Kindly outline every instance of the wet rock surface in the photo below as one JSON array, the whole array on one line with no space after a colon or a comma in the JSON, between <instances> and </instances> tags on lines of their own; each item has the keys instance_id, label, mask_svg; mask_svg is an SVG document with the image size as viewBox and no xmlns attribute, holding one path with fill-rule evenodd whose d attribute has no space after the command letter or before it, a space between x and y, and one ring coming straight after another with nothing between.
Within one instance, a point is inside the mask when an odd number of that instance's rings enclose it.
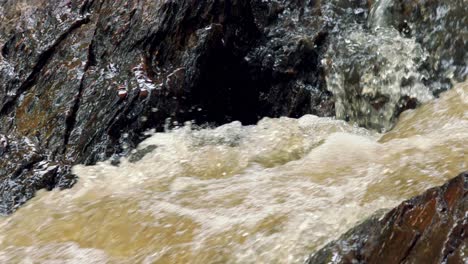
<instances>
[{"instance_id":1,"label":"wet rock surface","mask_svg":"<svg viewBox=\"0 0 468 264\"><path fill-rule=\"evenodd\" d=\"M236 0L232 1L72 1L14 1L2 0L0 7L0 84L0 133L25 146L34 141L35 155L27 148L20 148L16 154L2 149L2 163L11 165L2 166L1 181L22 188L24 181L19 179L36 179L31 171L39 160L58 165L50 184L34 184L39 188L60 183L64 187L71 186L74 181L69 169L72 164L81 163L90 164L117 155L124 155L142 139L141 132L151 128L159 130L191 120L197 123L224 123L233 120L254 124L262 116L300 116L307 113L330 116L334 113L330 94L324 87L318 63L326 38L325 26L316 18L320 5L301 1L295 3ZM26 191L15 192L15 188L4 188L2 213L7 213L33 195L33 186ZM23 162L30 164L23 169Z\"/></svg>"},{"instance_id":2,"label":"wet rock surface","mask_svg":"<svg viewBox=\"0 0 468 264\"><path fill-rule=\"evenodd\" d=\"M375 216L349 231L336 241L329 244L310 257L307 262L311 264L326 263L466 263L467 259L468 225L467 213L468 207L468 173L463 173L442 186L431 189L421 195L404 202L381 217Z\"/></svg>"},{"instance_id":3,"label":"wet rock surface","mask_svg":"<svg viewBox=\"0 0 468 264\"><path fill-rule=\"evenodd\" d=\"M293 1L233 0L211 1L183 0L179 1L93 0L18 1L0 0L0 134L7 137L9 147L0 147L0 183L3 187L0 213L8 213L32 196L36 188L71 187L76 180L70 174L71 165L79 163L90 164L109 158L128 154L144 137L143 132L149 129L161 130L190 121L200 124L220 124L238 119L245 124L251 124L266 116L283 116L298 117L308 113L326 117L335 115L335 98L327 87L322 62L324 54L345 24L365 24L372 1L309 1L305 0ZM35 173L36 167L46 170L47 174Z\"/></svg>"}]
</instances>

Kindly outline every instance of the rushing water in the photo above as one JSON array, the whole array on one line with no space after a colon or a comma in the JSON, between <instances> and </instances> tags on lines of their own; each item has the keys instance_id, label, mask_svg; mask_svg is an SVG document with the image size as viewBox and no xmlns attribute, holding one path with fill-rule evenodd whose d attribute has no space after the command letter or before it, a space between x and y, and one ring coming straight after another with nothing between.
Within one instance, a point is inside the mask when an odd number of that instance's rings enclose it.
<instances>
[{"instance_id":1,"label":"rushing water","mask_svg":"<svg viewBox=\"0 0 468 264\"><path fill-rule=\"evenodd\" d=\"M341 119L349 120L364 125L385 131L391 128L400 109L409 101L414 100L420 102L426 102L433 98L432 92L422 83L427 77L418 70L423 64L427 55L417 42L413 39L402 37L398 31L393 28L377 28L369 32L368 31L351 29L344 32L342 37L330 47L327 60L332 62L327 78L328 89L333 92L335 99L336 116Z\"/></svg>"},{"instance_id":2,"label":"rushing water","mask_svg":"<svg viewBox=\"0 0 468 264\"><path fill-rule=\"evenodd\" d=\"M334 94L335 102L336 116L340 119L348 120L369 127L384 131L388 131L392 126L401 109L407 109L406 104L414 102L426 102L433 98L433 91L423 83L429 79L427 71L422 70L428 59L428 52L413 38L409 38L402 35L390 23L392 17L388 8L395 3L390 0L378 0L373 6L366 23L342 23L323 60L326 71L327 88Z\"/></svg>"},{"instance_id":3,"label":"rushing water","mask_svg":"<svg viewBox=\"0 0 468 264\"><path fill-rule=\"evenodd\" d=\"M414 39L402 37L396 30L388 26L386 11L389 0L381 0L371 12L368 28L354 24L339 32L324 61L328 65L327 84L336 97L337 117L385 129L391 127L402 97L415 98L425 103L416 110L405 111L392 131L381 134L337 120L308 115L298 119L284 118L265 118L254 126L243 126L237 121L217 128L194 129L188 124L181 128L163 133L154 133L135 150L133 155L114 166L107 162L88 167L78 166L73 169L80 179L74 189L63 191L39 192L37 196L11 216L0 219L0 263L301 263L305 257L379 209L391 208L403 200L442 183L468 168L468 83L460 84L437 99L432 98L432 93L422 83L427 76L417 70L427 58L426 52Z\"/></svg>"},{"instance_id":4,"label":"rushing water","mask_svg":"<svg viewBox=\"0 0 468 264\"><path fill-rule=\"evenodd\" d=\"M468 84L460 85L416 110L405 112L394 129L386 134L378 134L333 119L305 116L299 119L280 118L276 119L265 118L254 126L241 126L237 121L217 128L196 130L187 126L170 132L154 134L141 144L132 158L123 160L118 167L103 163L91 167L77 166L74 171L81 179L72 190L43 192L14 214L0 221L0 263L137 263L300 263L306 255L342 233L380 208L388 208L431 187L438 185L468 168L466 152L468 144Z\"/></svg>"}]
</instances>

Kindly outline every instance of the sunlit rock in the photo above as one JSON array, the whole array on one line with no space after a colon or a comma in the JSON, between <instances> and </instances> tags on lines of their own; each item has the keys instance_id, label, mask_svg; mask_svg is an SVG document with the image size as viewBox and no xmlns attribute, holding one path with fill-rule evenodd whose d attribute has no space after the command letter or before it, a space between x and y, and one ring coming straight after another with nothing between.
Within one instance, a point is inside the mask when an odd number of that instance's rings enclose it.
<instances>
[{"instance_id":1,"label":"sunlit rock","mask_svg":"<svg viewBox=\"0 0 468 264\"><path fill-rule=\"evenodd\" d=\"M338 263L427 263L468 263L466 252L468 237L466 230L468 226L467 219L468 197L468 173L463 173L442 186L431 189L421 195L406 201L382 216L377 215L349 231L336 241L331 243L313 255L306 263L312 264Z\"/></svg>"}]
</instances>

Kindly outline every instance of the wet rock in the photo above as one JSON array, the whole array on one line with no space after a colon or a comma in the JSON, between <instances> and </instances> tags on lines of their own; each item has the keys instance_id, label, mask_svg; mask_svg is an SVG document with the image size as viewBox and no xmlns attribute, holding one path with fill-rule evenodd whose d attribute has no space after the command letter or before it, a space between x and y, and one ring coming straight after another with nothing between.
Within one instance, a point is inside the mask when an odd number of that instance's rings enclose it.
<instances>
[{"instance_id":1,"label":"wet rock","mask_svg":"<svg viewBox=\"0 0 468 264\"><path fill-rule=\"evenodd\" d=\"M466 263L468 259L467 251L468 241L468 235L467 231L468 225L467 211L468 205L468 173L463 173L442 186L431 189L421 195L404 202L380 218L377 214L349 231L336 241L329 244L310 257L307 262L311 264L328 263L441 263Z\"/></svg>"},{"instance_id":2,"label":"wet rock","mask_svg":"<svg viewBox=\"0 0 468 264\"><path fill-rule=\"evenodd\" d=\"M143 158L144 158L144 156L150 153L158 147L154 145L150 145L142 149L137 149L133 151L132 152L128 159L130 163L135 163Z\"/></svg>"},{"instance_id":3,"label":"wet rock","mask_svg":"<svg viewBox=\"0 0 468 264\"><path fill-rule=\"evenodd\" d=\"M321 17L321 3L314 1L256 1L254 8L254 13L256 21L260 26L262 37L243 59L251 78L247 82L251 87L258 90L259 102L254 102L258 107L257 111L260 116L270 116L285 115L298 117L306 113L312 113L324 116L332 116L334 111L330 93L325 89L319 61L326 46L328 31L327 25Z\"/></svg>"},{"instance_id":4,"label":"wet rock","mask_svg":"<svg viewBox=\"0 0 468 264\"><path fill-rule=\"evenodd\" d=\"M3 214L10 213L20 205L32 198L36 190L45 188L50 190L59 184L60 176L59 165L48 161L47 155L51 154L40 148L37 140L28 138L22 138L12 137L9 141L7 151L0 152L0 174L2 178L0 182L0 212ZM65 184L71 184L70 182Z\"/></svg>"},{"instance_id":5,"label":"wet rock","mask_svg":"<svg viewBox=\"0 0 468 264\"><path fill-rule=\"evenodd\" d=\"M319 13L316 4L305 1L251 1L245 0L223 1L138 1L128 0L106 1L83 0L79 1L26 1L0 0L0 133L17 137L16 143L22 145L26 139L34 139L37 159L27 157L29 149L25 148L16 156L2 157L2 162L10 164L31 160L27 170L4 168L0 174L0 182L9 180L15 170L21 170L22 179L36 179L31 170L41 160L58 165L53 182L64 188L75 181L69 174L69 167L77 163L91 164L110 157L125 155L143 139L142 132L151 128L159 130L189 120L199 123L224 123L233 120L254 124L262 116L298 116L308 113L332 116L333 110L329 94L324 88L318 63L327 36L322 23L314 20ZM7 204L1 212L8 212L13 208L20 204L33 195L33 188L24 191L10 188L3 189L4 198L0 203ZM126 87L125 92L115 90L119 85ZM44 184L32 184L41 189ZM25 199L10 198L24 195Z\"/></svg>"}]
</instances>

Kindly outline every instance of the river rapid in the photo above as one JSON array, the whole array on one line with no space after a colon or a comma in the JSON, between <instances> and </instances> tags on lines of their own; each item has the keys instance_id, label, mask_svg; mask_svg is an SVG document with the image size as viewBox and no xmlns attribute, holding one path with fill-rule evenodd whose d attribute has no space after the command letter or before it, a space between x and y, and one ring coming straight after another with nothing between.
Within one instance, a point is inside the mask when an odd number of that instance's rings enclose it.
<instances>
[{"instance_id":1,"label":"river rapid","mask_svg":"<svg viewBox=\"0 0 468 264\"><path fill-rule=\"evenodd\" d=\"M74 166L73 171L79 178L77 184L70 190L39 191L36 196L12 215L0 218L0 263L297 263L301 263L313 252L376 212L388 210L402 201L440 184L468 169L468 82L459 83L436 99L430 88L426 87L427 73L420 71L429 55L414 39L404 37L386 22L384 8L391 2L380 0L370 14L368 30L352 25L342 28L323 59L328 89L334 94L337 119L307 115L300 118L264 118L255 125L243 126L239 121L216 127L198 127L189 123L162 133L148 132L148 138L116 165L109 161L92 166ZM404 97L413 99L422 104L417 109L404 111L395 123L396 110ZM385 104L378 108L367 99L376 95L386 98ZM362 96L355 97L350 86L363 87ZM454 70L447 70L446 77L452 79Z\"/></svg>"},{"instance_id":2,"label":"river rapid","mask_svg":"<svg viewBox=\"0 0 468 264\"><path fill-rule=\"evenodd\" d=\"M0 219L0 263L11 263L301 263L306 256L378 210L389 208L410 197L440 184L468 168L467 148L468 142L468 83L463 83L417 109L404 112L394 129L385 134L380 134L337 120L309 115L297 119L285 118L264 118L255 126L243 126L236 121L216 128L195 129L189 125L163 133L154 133L139 146L132 156L122 159L119 167L106 162L91 167L77 166L73 169L80 179L74 189L63 191L42 191L24 207L11 216Z\"/></svg>"}]
</instances>

